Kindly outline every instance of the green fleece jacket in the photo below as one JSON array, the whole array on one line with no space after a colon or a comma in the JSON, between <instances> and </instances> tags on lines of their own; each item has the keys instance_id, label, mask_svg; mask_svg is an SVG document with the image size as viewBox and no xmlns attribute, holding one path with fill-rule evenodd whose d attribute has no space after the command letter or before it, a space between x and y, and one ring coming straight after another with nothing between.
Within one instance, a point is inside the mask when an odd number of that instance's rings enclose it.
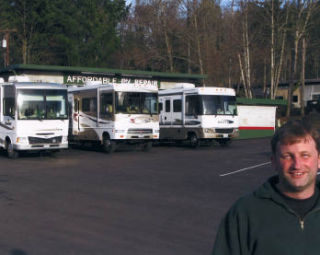
<instances>
[{"instance_id":1,"label":"green fleece jacket","mask_svg":"<svg viewBox=\"0 0 320 255\"><path fill-rule=\"evenodd\" d=\"M271 183L277 181L277 177L272 177L258 189L251 194L241 198L233 205L221 223L219 229L214 246L212 255L320 255L320 203L318 198L317 205L302 219L286 205L280 194L278 194ZM316 187L319 189L319 182Z\"/></svg>"}]
</instances>

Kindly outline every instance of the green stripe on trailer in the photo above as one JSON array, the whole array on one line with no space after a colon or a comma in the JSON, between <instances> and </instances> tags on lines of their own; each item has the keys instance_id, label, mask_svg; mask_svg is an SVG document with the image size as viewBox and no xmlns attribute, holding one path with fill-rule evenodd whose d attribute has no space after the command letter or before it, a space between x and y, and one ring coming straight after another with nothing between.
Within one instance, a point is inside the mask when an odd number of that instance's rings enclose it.
<instances>
[{"instance_id":1,"label":"green stripe on trailer","mask_svg":"<svg viewBox=\"0 0 320 255\"><path fill-rule=\"evenodd\" d=\"M274 133L274 130L272 129L240 129L239 132L239 137L235 139L244 139L255 138L272 137Z\"/></svg>"}]
</instances>

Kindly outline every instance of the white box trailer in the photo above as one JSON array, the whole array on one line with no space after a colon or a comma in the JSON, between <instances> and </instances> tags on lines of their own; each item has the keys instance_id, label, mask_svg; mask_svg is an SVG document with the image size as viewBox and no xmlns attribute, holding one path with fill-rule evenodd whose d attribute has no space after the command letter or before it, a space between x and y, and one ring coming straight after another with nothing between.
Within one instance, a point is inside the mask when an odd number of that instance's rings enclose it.
<instances>
[{"instance_id":1,"label":"white box trailer","mask_svg":"<svg viewBox=\"0 0 320 255\"><path fill-rule=\"evenodd\" d=\"M26 82L10 82L8 83L0 83L0 147L5 149L9 157L14 158L18 156L19 151L43 151L41 150L56 151L68 148L68 112L67 87L61 84L40 83Z\"/></svg>"},{"instance_id":2,"label":"white box trailer","mask_svg":"<svg viewBox=\"0 0 320 255\"><path fill-rule=\"evenodd\" d=\"M120 83L118 84L102 84L86 85L82 87L69 87L69 101L72 111L70 122L70 128L69 139L71 143L81 144L86 143L97 143L102 146L103 150L108 153L112 152L116 149L117 145L122 143L129 144L140 144L143 150L149 150L152 146L152 142L159 139L158 91L157 85L148 84L128 84Z\"/></svg>"},{"instance_id":3,"label":"white box trailer","mask_svg":"<svg viewBox=\"0 0 320 255\"><path fill-rule=\"evenodd\" d=\"M160 128L160 141L172 140L177 142L182 141L189 141L191 147L198 147L200 140L216 141L223 145L228 144L232 138L238 136L239 130L235 93L234 89L217 87L192 87L183 85L180 87L159 91Z\"/></svg>"}]
</instances>

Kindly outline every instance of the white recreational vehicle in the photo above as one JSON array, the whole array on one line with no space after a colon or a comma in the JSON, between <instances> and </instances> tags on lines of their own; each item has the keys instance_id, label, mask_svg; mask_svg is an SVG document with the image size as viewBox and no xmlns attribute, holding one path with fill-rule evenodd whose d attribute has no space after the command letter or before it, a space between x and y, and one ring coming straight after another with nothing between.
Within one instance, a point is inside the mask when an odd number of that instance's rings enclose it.
<instances>
[{"instance_id":1,"label":"white recreational vehicle","mask_svg":"<svg viewBox=\"0 0 320 255\"><path fill-rule=\"evenodd\" d=\"M220 143L221 145L229 143L232 138L238 136L239 129L235 92L232 88L210 87L196 87L191 84L181 84L180 87L162 90L159 91L160 128L160 141L170 140L177 141L189 141L191 147L198 147L200 140L214 140Z\"/></svg>"},{"instance_id":2,"label":"white recreational vehicle","mask_svg":"<svg viewBox=\"0 0 320 255\"><path fill-rule=\"evenodd\" d=\"M128 84L122 83L118 84L102 84L86 85L82 87L69 87L69 101L71 105L72 113L70 123L70 143L84 143L88 142L102 145L103 150L108 153L113 152L116 148L117 144L123 143L132 144L141 144L143 150L147 150L151 148L153 140L159 139L158 95L158 89L156 84Z\"/></svg>"},{"instance_id":3,"label":"white recreational vehicle","mask_svg":"<svg viewBox=\"0 0 320 255\"><path fill-rule=\"evenodd\" d=\"M28 82L14 82L0 83L0 146L6 150L9 157L13 158L17 157L19 151L42 150L55 151L68 148L68 114L67 87L61 84L38 83Z\"/></svg>"}]
</instances>

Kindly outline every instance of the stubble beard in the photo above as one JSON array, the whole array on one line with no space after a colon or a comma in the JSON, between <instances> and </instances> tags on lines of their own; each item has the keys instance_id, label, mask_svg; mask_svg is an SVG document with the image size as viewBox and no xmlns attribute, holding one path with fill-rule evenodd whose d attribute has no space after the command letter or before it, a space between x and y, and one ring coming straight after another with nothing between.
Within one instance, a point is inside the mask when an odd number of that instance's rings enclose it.
<instances>
[{"instance_id":1,"label":"stubble beard","mask_svg":"<svg viewBox=\"0 0 320 255\"><path fill-rule=\"evenodd\" d=\"M310 176L310 174L308 174L307 179L305 182L300 185L298 185L292 180L289 177L285 176L279 176L280 185L281 185L284 192L295 193L299 193L306 190L310 187L315 187L316 177Z\"/></svg>"}]
</instances>

